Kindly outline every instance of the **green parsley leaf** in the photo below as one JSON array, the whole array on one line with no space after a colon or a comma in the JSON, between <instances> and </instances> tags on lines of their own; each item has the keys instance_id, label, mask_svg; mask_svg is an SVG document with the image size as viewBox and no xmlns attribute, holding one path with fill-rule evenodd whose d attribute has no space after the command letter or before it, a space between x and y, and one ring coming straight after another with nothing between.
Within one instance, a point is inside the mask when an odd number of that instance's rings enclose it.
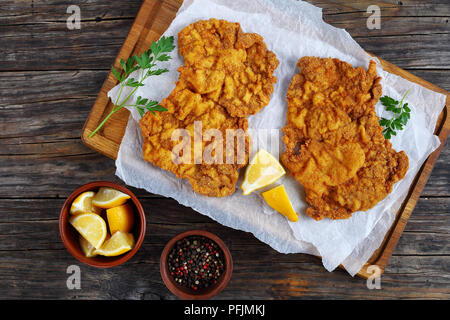
<instances>
[{"instance_id":1,"label":"green parsley leaf","mask_svg":"<svg viewBox=\"0 0 450 320\"><path fill-rule=\"evenodd\" d=\"M380 98L381 103L385 106L387 111L394 113L394 117L390 120L382 117L379 121L380 126L386 127L382 132L386 140L387 139L391 139L392 136L396 136L397 132L395 131L397 130L401 131L407 123L410 118L410 114L411 110L408 106L408 103L403 103L404 100L409 92L409 89L405 94L400 102L388 96L384 96Z\"/></svg>"},{"instance_id":2,"label":"green parsley leaf","mask_svg":"<svg viewBox=\"0 0 450 320\"><path fill-rule=\"evenodd\" d=\"M151 109L151 110L163 112L168 110L166 108L161 106L162 105L158 105L152 108Z\"/></svg>"},{"instance_id":3,"label":"green parsley leaf","mask_svg":"<svg viewBox=\"0 0 450 320\"><path fill-rule=\"evenodd\" d=\"M170 37L162 37L157 41L152 42L149 49L139 55L133 55L126 60L122 59L118 62L122 68L122 73L112 65L110 70L114 76L120 83L120 90L117 98L113 103L115 107L112 110L89 136L90 137L94 136L97 132L113 114L125 106L130 107L136 107L141 117L144 116L145 112L149 110L152 114L156 114L154 111L163 112L168 110L160 105L156 101L138 96L134 105L127 105L126 103L136 91L140 87L144 86L144 80L150 76L159 75L169 71L168 69L161 69L151 70L156 66L156 62L163 62L168 61L172 58L166 53L172 52L175 48L173 35ZM125 86L134 88L124 99L120 99ZM140 79L128 78L130 74L141 68Z\"/></svg>"},{"instance_id":4,"label":"green parsley leaf","mask_svg":"<svg viewBox=\"0 0 450 320\"><path fill-rule=\"evenodd\" d=\"M115 68L114 67L113 65L111 68L111 70L116 79L120 82L124 81L123 80L122 76L121 76L119 71Z\"/></svg>"},{"instance_id":5,"label":"green parsley leaf","mask_svg":"<svg viewBox=\"0 0 450 320\"><path fill-rule=\"evenodd\" d=\"M141 117L143 117L145 113L144 109L141 107L137 106L136 108L138 111Z\"/></svg>"},{"instance_id":6,"label":"green parsley leaf","mask_svg":"<svg viewBox=\"0 0 450 320\"><path fill-rule=\"evenodd\" d=\"M389 106L396 107L399 103L399 102L392 98L388 96L384 96L380 98L380 100L384 106L389 107Z\"/></svg>"},{"instance_id":7,"label":"green parsley leaf","mask_svg":"<svg viewBox=\"0 0 450 320\"><path fill-rule=\"evenodd\" d=\"M151 101L145 104L145 107L148 109L158 104L158 102L153 100L151 100Z\"/></svg>"}]
</instances>

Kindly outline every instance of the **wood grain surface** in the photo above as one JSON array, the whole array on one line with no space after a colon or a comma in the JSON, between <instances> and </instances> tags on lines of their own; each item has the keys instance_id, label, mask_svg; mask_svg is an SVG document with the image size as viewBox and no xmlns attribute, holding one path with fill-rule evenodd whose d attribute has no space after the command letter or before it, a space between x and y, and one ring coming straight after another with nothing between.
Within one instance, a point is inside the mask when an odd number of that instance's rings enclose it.
<instances>
[{"instance_id":1,"label":"wood grain surface","mask_svg":"<svg viewBox=\"0 0 450 320\"><path fill-rule=\"evenodd\" d=\"M81 265L82 290L67 290L67 266L78 263L64 248L58 235L58 213L65 197L79 185L98 179L120 182L114 175L114 162L85 147L80 138L82 126L141 6L142 1L78 1L82 16L81 30L67 30L67 4L59 1L45 1L5 0L6 10L0 11L0 104L0 238L0 298L97 299L174 299L161 280L158 267L160 254L166 242L180 232L201 227L217 234L229 245L236 266L230 284L217 298L253 298L272 299L327 298L337 299L450 298L450 233L449 147L444 147L429 180L381 279L381 290L369 290L364 279L350 277L342 270L326 273L317 257L305 255L282 255L257 240L250 234L225 227L171 200L133 189L142 201L148 217L147 236L143 245L135 257L120 267L103 270ZM309 1L323 8L325 21L350 32L365 49L448 91L450 87L450 24L450 7L447 1L377 1L382 10L382 30L366 30L366 12L372 1Z\"/></svg>"}]
</instances>

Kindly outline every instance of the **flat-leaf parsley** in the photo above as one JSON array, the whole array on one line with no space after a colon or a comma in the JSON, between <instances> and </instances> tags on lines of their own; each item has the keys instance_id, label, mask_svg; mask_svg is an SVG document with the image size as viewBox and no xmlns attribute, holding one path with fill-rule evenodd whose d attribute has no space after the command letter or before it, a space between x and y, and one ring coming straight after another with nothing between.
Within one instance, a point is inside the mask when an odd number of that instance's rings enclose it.
<instances>
[{"instance_id":1,"label":"flat-leaf parsley","mask_svg":"<svg viewBox=\"0 0 450 320\"><path fill-rule=\"evenodd\" d=\"M158 61L160 62L172 59L167 53L171 52L175 48L173 35L170 37L163 37L156 42L153 42L148 50L139 55L134 55L125 61L123 59L119 62L122 68L122 73L113 66L111 71L120 83L120 89L112 110L89 136L90 137L94 136L97 132L115 112L124 107L136 107L142 117L147 110L155 114L155 111L162 112L167 110L156 101L138 96L135 104L127 105L127 102L133 95L139 87L144 86L143 81L151 76L159 75L168 71L168 69L153 69ZM125 98L119 105L119 103L124 87L128 87L135 88ZM128 78L131 73L142 68L140 79Z\"/></svg>"},{"instance_id":2,"label":"flat-leaf parsley","mask_svg":"<svg viewBox=\"0 0 450 320\"><path fill-rule=\"evenodd\" d=\"M379 120L379 124L384 127L383 134L386 139L391 139L392 135L396 136L396 130L402 130L407 123L410 118L410 114L411 110L408 106L408 103L404 103L405 98L409 92L409 89L405 94L400 102L388 96L384 96L380 98L381 103L385 106L387 111L390 111L394 113L394 115L392 119L382 118Z\"/></svg>"}]
</instances>

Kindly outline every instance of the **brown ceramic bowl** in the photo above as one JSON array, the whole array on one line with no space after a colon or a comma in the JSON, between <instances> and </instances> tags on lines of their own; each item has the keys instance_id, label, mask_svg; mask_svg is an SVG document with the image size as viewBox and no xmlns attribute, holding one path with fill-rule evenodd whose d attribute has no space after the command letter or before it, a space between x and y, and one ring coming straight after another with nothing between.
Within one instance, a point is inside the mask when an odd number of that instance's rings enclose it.
<instances>
[{"instance_id":1,"label":"brown ceramic bowl","mask_svg":"<svg viewBox=\"0 0 450 320\"><path fill-rule=\"evenodd\" d=\"M69 252L73 256L81 262L94 267L105 268L113 267L121 264L130 259L139 249L143 241L145 235L146 227L145 213L138 199L131 191L124 187L115 183L106 181L97 181L89 183L78 188L67 198L61 210L59 220L59 230L62 241ZM80 194L86 191L96 191L101 187L111 187L129 195L131 198L126 202L133 206L135 216L134 225L132 232L135 239L135 245L133 249L121 255L114 257L110 257L98 256L90 258L85 257L79 244L79 234L73 226L69 222L70 215L69 210L74 199Z\"/></svg>"},{"instance_id":2,"label":"brown ceramic bowl","mask_svg":"<svg viewBox=\"0 0 450 320\"><path fill-rule=\"evenodd\" d=\"M216 295L224 289L228 284L231 278L233 267L233 261L230 252L224 242L217 236L209 232L201 230L192 230L179 234L170 240L165 247L161 255L160 262L160 270L161 276L166 286L173 294L182 299L191 300L206 300ZM225 271L219 278L216 284L210 287L195 291L189 288L187 288L176 283L170 275L168 268L168 256L170 251L177 241L192 236L201 236L210 239L216 243L224 253L225 263Z\"/></svg>"}]
</instances>

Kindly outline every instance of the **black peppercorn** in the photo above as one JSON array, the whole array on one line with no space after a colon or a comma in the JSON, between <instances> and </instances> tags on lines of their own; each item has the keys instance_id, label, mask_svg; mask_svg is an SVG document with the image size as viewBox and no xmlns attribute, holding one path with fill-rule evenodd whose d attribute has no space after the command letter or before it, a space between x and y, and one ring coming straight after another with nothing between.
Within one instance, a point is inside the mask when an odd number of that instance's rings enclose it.
<instances>
[{"instance_id":1,"label":"black peppercorn","mask_svg":"<svg viewBox=\"0 0 450 320\"><path fill-rule=\"evenodd\" d=\"M219 246L212 240L202 236L191 236L180 240L175 243L168 256L168 266L171 276L176 283L196 291L203 288L207 288L216 283L222 274L225 268L224 255Z\"/></svg>"}]
</instances>

